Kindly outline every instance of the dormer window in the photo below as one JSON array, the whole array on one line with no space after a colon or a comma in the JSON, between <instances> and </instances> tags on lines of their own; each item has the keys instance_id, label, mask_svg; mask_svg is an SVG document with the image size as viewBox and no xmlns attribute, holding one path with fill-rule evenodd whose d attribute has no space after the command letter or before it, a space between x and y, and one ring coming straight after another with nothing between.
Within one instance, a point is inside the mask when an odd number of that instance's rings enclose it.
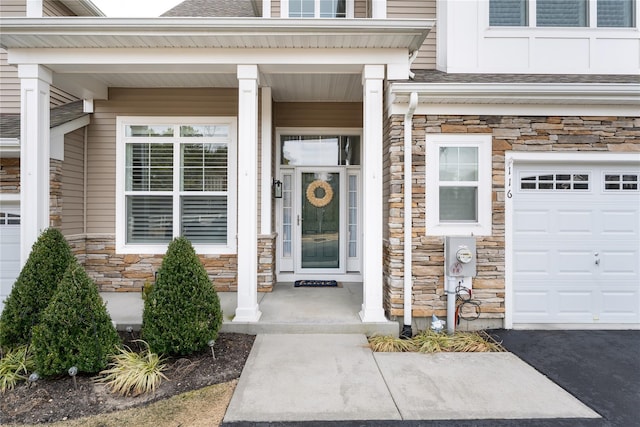
<instances>
[{"instance_id":1,"label":"dormer window","mask_svg":"<svg viewBox=\"0 0 640 427\"><path fill-rule=\"evenodd\" d=\"M281 16L291 18L354 18L354 0L282 0L281 5Z\"/></svg>"}]
</instances>

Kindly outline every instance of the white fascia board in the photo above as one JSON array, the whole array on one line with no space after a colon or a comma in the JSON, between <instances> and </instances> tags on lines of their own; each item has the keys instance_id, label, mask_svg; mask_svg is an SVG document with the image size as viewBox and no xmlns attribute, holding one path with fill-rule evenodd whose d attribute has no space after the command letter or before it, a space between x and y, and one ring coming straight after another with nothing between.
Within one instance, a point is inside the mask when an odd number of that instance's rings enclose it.
<instances>
[{"instance_id":1,"label":"white fascia board","mask_svg":"<svg viewBox=\"0 0 640 427\"><path fill-rule=\"evenodd\" d=\"M504 100L500 103L443 103L423 104L418 106L415 111L415 115L458 115L523 116L637 116L640 107L628 105L604 104L594 104L590 105L582 104L516 104L511 100ZM404 115L408 108L408 103L401 104L391 104L387 110L389 116L396 115Z\"/></svg>"},{"instance_id":2,"label":"white fascia board","mask_svg":"<svg viewBox=\"0 0 640 427\"><path fill-rule=\"evenodd\" d=\"M432 97L437 96L457 97L461 96L468 97L485 97L490 95L494 97L503 96L529 96L542 98L565 97L614 97L627 96L640 103L640 83L393 83L390 89L393 94L408 93L416 92L420 95Z\"/></svg>"},{"instance_id":3,"label":"white fascia board","mask_svg":"<svg viewBox=\"0 0 640 427\"><path fill-rule=\"evenodd\" d=\"M50 157L54 159L64 161L64 136L69 133L90 124L90 119L89 115L87 115L55 127L51 128L50 139Z\"/></svg>"},{"instance_id":4,"label":"white fascia board","mask_svg":"<svg viewBox=\"0 0 640 427\"><path fill-rule=\"evenodd\" d=\"M105 65L91 69L77 68L75 73L96 72L109 72L108 67L123 64L130 66L143 65L209 65L214 66L243 64L294 65L335 65L394 64L408 63L407 50L402 48L392 49L374 48L370 49L358 48L332 49L307 49L303 51L295 48L264 49L238 48L219 49L183 48L147 48L143 50L136 48L38 48L28 49L16 48L8 51L8 63L13 64L46 64L55 71L60 67L67 65ZM141 73L159 70L141 69ZM74 71L65 69L65 73ZM206 72L201 68L199 72Z\"/></svg>"},{"instance_id":5,"label":"white fascia board","mask_svg":"<svg viewBox=\"0 0 640 427\"><path fill-rule=\"evenodd\" d=\"M573 162L596 163L604 162L611 163L640 163L640 153L634 152L615 153L607 152L555 152L551 153L547 152L527 152L505 151L505 159L507 166L510 162L525 163L537 163L541 162L548 163L562 163Z\"/></svg>"},{"instance_id":6,"label":"white fascia board","mask_svg":"<svg viewBox=\"0 0 640 427\"><path fill-rule=\"evenodd\" d=\"M104 100L108 99L108 89L107 85L87 75L79 75L54 73L53 78L53 85L58 88L72 94L78 98L83 99L97 99Z\"/></svg>"},{"instance_id":7,"label":"white fascia board","mask_svg":"<svg viewBox=\"0 0 640 427\"><path fill-rule=\"evenodd\" d=\"M422 19L358 19L338 20L334 19L246 18L194 18L190 17L136 18L98 18L74 17L54 18L0 18L1 38L0 47L7 49L21 47L29 48L46 47L56 47L56 43L64 43L68 47L85 47L89 37L92 42L100 42L101 38L119 37L119 43L126 43L128 47L144 48L149 46L148 42L142 42L137 37L149 39L157 38L162 44L173 37L187 37L192 43L199 40L201 46L207 47L204 41L211 38L238 37L236 47L275 47L266 45L276 39L281 41L302 40L307 36L323 37L338 36L333 47L343 46L345 41L344 37L352 36L358 40L358 45L368 42L375 43L376 36L380 36L380 45L370 47L385 47L402 37L410 37L409 43L403 42L403 47L412 51L420 48L436 20ZM255 46L246 45L255 42Z\"/></svg>"},{"instance_id":8,"label":"white fascia board","mask_svg":"<svg viewBox=\"0 0 640 427\"><path fill-rule=\"evenodd\" d=\"M0 138L0 157L13 158L20 157L20 142L18 138Z\"/></svg>"},{"instance_id":9,"label":"white fascia board","mask_svg":"<svg viewBox=\"0 0 640 427\"><path fill-rule=\"evenodd\" d=\"M587 115L595 113L599 115L637 115L640 110L640 84L607 83L577 84L530 83L522 84L464 83L393 83L389 88L389 114L405 114L408 108L408 97L413 92L419 93L419 104L415 114L452 114L565 115Z\"/></svg>"},{"instance_id":10,"label":"white fascia board","mask_svg":"<svg viewBox=\"0 0 640 427\"><path fill-rule=\"evenodd\" d=\"M105 16L103 12L94 4L89 0L58 0L63 4L70 10L78 16L96 16L101 17Z\"/></svg>"}]
</instances>

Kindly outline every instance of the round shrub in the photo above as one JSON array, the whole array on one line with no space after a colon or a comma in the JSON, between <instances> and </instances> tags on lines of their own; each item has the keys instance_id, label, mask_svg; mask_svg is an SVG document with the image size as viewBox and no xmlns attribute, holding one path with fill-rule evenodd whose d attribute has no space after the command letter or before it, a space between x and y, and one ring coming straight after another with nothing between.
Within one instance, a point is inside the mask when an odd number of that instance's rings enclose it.
<instances>
[{"instance_id":1,"label":"round shrub","mask_svg":"<svg viewBox=\"0 0 640 427\"><path fill-rule=\"evenodd\" d=\"M91 373L99 372L107 366L109 356L115 353L120 340L95 284L88 276L83 267L74 261L68 268L52 300L43 313L40 324L34 327L32 345L37 371L42 375L65 374L71 366L76 366L80 372Z\"/></svg>"},{"instance_id":2,"label":"round shrub","mask_svg":"<svg viewBox=\"0 0 640 427\"><path fill-rule=\"evenodd\" d=\"M158 273L156 282L145 301L144 307L142 333L143 337L153 352L168 355L187 355L207 348L208 342L217 338L222 322L222 313L218 296L204 268L190 242L184 237L173 239L169 246Z\"/></svg>"},{"instance_id":3,"label":"round shrub","mask_svg":"<svg viewBox=\"0 0 640 427\"><path fill-rule=\"evenodd\" d=\"M30 342L32 327L40 322L41 314L50 302L65 271L71 262L75 260L69 245L60 231L51 227L42 233L34 244L30 254L15 283L9 296L5 302L5 306L0 319L0 347L12 347Z\"/></svg>"}]
</instances>

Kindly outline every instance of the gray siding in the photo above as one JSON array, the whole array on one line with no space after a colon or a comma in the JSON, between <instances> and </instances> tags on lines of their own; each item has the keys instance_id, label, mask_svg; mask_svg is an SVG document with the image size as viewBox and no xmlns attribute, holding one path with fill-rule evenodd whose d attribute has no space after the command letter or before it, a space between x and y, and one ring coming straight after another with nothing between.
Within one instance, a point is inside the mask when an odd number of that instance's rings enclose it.
<instances>
[{"instance_id":1,"label":"gray siding","mask_svg":"<svg viewBox=\"0 0 640 427\"><path fill-rule=\"evenodd\" d=\"M190 88L186 89L150 89L110 88L108 101L96 101L92 123L89 127L88 156L88 166L90 172L88 178L87 215L87 233L115 233L115 227L116 116L237 116L237 89Z\"/></svg>"},{"instance_id":2,"label":"gray siding","mask_svg":"<svg viewBox=\"0 0 640 427\"><path fill-rule=\"evenodd\" d=\"M391 19L403 18L426 19L436 19L436 0L387 0L387 17ZM412 67L414 69L435 69L436 63L436 30L435 26L426 39L419 52L419 54Z\"/></svg>"},{"instance_id":3,"label":"gray siding","mask_svg":"<svg viewBox=\"0 0 640 427\"><path fill-rule=\"evenodd\" d=\"M64 145L64 159L62 169L62 234L69 235L84 233L84 127L65 135Z\"/></svg>"},{"instance_id":4,"label":"gray siding","mask_svg":"<svg viewBox=\"0 0 640 427\"><path fill-rule=\"evenodd\" d=\"M0 0L0 17L21 17L26 16L26 0Z\"/></svg>"}]
</instances>

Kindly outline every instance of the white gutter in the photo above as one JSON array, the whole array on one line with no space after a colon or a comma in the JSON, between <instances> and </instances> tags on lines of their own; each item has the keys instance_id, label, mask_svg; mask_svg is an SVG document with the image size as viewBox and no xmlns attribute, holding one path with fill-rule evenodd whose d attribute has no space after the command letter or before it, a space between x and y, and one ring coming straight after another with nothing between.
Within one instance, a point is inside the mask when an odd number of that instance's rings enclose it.
<instances>
[{"instance_id":1,"label":"white gutter","mask_svg":"<svg viewBox=\"0 0 640 427\"><path fill-rule=\"evenodd\" d=\"M404 315L404 325L401 334L402 337L411 338L412 334L412 284L413 280L412 269L412 123L412 118L418 103L418 94L414 91L410 96L409 106L404 119L404 227L404 303L403 307Z\"/></svg>"},{"instance_id":2,"label":"white gutter","mask_svg":"<svg viewBox=\"0 0 640 427\"><path fill-rule=\"evenodd\" d=\"M460 100L477 102L483 100L495 102L497 98L516 98L523 102L540 101L544 102L561 101L566 103L570 101L591 102L597 103L604 102L610 102L630 104L640 104L640 77L637 83L520 83L423 83L416 82L408 83L392 83L390 90L396 101L400 102L415 91L424 97L428 97L432 102L436 99L445 99L450 103Z\"/></svg>"}]
</instances>

